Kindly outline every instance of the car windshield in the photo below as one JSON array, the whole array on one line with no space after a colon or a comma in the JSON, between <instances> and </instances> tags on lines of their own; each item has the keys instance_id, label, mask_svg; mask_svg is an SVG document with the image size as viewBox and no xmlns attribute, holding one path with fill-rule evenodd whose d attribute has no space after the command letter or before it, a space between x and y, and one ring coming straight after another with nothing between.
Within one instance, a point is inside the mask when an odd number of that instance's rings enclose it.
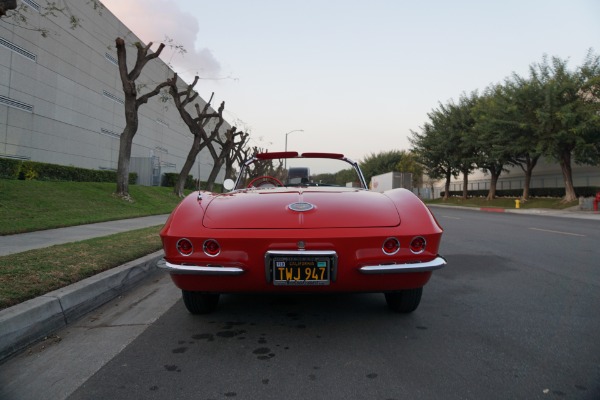
<instances>
[{"instance_id":1,"label":"car windshield","mask_svg":"<svg viewBox=\"0 0 600 400\"><path fill-rule=\"evenodd\" d=\"M292 152L286 153L264 153L256 155L253 159L245 163L237 180L236 189L250 188L287 187L306 187L327 186L365 188L357 167L353 161L347 159L341 155L331 154L306 153L302 156Z\"/></svg>"}]
</instances>

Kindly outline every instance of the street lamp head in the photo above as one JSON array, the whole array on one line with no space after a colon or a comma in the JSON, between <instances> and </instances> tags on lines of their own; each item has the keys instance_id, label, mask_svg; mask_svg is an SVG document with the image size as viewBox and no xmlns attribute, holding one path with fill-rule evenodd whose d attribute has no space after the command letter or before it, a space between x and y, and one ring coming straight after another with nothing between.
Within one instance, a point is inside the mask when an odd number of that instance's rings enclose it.
<instances>
[{"instance_id":1,"label":"street lamp head","mask_svg":"<svg viewBox=\"0 0 600 400\"><path fill-rule=\"evenodd\" d=\"M293 130L286 133L285 136L285 150L287 153L287 138L290 133L297 132L304 132L304 130L300 129L296 129L298 130Z\"/></svg>"}]
</instances>

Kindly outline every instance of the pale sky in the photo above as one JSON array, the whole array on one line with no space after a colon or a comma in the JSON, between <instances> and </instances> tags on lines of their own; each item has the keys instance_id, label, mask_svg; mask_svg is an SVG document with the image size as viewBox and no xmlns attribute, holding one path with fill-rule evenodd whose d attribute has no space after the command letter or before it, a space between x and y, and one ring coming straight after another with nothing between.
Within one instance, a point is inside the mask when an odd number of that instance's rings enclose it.
<instances>
[{"instance_id":1,"label":"pale sky","mask_svg":"<svg viewBox=\"0 0 600 400\"><path fill-rule=\"evenodd\" d=\"M531 64L541 62L544 54L567 59L572 69L582 64L589 49L600 55L600 0L507 0L499 1L305 0L301 1L281 0L103 0L104 5L144 41L159 43L166 35L185 47L188 53L184 57L174 56L170 61L175 71L190 82L197 73L202 79L195 88L206 101L215 92L213 106L225 101L225 116L229 122L251 133L251 145L274 151L284 151L286 132L299 130L288 135L288 150L338 152L359 161L368 155L390 150L408 150L410 131L419 129L427 120L427 112L476 89L481 93L490 84L501 82L514 72L526 76Z\"/></svg>"}]
</instances>

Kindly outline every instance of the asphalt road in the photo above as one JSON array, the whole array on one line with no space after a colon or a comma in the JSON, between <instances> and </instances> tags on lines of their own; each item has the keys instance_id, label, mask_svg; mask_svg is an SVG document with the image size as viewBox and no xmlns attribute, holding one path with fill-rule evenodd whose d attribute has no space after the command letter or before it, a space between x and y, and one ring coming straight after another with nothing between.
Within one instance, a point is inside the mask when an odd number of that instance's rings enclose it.
<instances>
[{"instance_id":1,"label":"asphalt road","mask_svg":"<svg viewBox=\"0 0 600 400\"><path fill-rule=\"evenodd\" d=\"M435 273L425 290L419 310L407 316L388 312L381 294L302 296L223 296L217 313L207 316L188 315L168 277L157 278L115 302L109 304L40 345L0 366L0 399L166 399L534 399L600 399L600 225L598 221L435 208L434 212L445 230L441 252L448 260L448 267Z\"/></svg>"}]
</instances>

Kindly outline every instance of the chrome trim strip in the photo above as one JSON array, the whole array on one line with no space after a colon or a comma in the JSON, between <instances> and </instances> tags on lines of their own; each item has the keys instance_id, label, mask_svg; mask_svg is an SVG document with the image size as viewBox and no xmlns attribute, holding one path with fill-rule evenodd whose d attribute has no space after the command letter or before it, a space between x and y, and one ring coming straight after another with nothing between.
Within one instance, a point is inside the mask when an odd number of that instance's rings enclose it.
<instances>
[{"instance_id":1,"label":"chrome trim strip","mask_svg":"<svg viewBox=\"0 0 600 400\"><path fill-rule=\"evenodd\" d=\"M447 263L443 257L437 256L434 260L426 262L416 263L395 264L377 265L370 265L359 268L359 271L366 274L375 274L398 273L424 272L436 270L444 267Z\"/></svg>"},{"instance_id":2,"label":"chrome trim strip","mask_svg":"<svg viewBox=\"0 0 600 400\"><path fill-rule=\"evenodd\" d=\"M242 268L234 267L226 267L218 265L207 265L203 266L187 265L173 264L161 258L157 263L157 267L166 270L170 273L175 274L207 275L230 276L240 275L245 272Z\"/></svg>"},{"instance_id":3,"label":"chrome trim strip","mask_svg":"<svg viewBox=\"0 0 600 400\"><path fill-rule=\"evenodd\" d=\"M346 157L342 159L351 164L357 173L361 182L362 188L369 191L369 187L367 183L363 173L358 163Z\"/></svg>"},{"instance_id":4,"label":"chrome trim strip","mask_svg":"<svg viewBox=\"0 0 600 400\"><path fill-rule=\"evenodd\" d=\"M281 256L337 256L336 252L331 250L273 250L266 251L266 255Z\"/></svg>"}]
</instances>

